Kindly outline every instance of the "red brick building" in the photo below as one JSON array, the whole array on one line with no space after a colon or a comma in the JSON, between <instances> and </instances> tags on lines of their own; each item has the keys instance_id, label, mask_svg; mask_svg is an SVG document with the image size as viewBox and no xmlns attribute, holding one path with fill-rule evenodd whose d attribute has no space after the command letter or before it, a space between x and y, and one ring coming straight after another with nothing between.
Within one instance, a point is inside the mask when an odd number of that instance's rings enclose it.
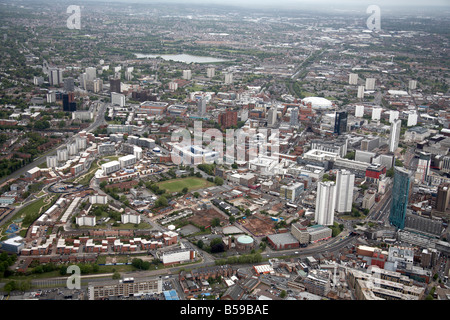
<instances>
[{"instance_id":1,"label":"red brick building","mask_svg":"<svg viewBox=\"0 0 450 320\"><path fill-rule=\"evenodd\" d=\"M218 118L218 122L221 127L224 128L228 128L232 126L237 126L237 111L227 110L226 111L226 112L219 114Z\"/></svg>"}]
</instances>

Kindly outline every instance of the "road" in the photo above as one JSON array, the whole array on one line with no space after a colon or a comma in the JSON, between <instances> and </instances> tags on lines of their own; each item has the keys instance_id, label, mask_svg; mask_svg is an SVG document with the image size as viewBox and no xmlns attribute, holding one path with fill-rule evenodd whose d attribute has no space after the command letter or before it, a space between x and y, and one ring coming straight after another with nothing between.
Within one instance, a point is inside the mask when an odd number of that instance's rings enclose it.
<instances>
[{"instance_id":1,"label":"road","mask_svg":"<svg viewBox=\"0 0 450 320\"><path fill-rule=\"evenodd\" d=\"M371 212L366 218L366 220L369 220L374 222L378 222L382 221L384 223L386 222L388 215L389 217L390 207L392 199L391 194L392 196L392 187L389 187L382 199L371 211Z\"/></svg>"}]
</instances>

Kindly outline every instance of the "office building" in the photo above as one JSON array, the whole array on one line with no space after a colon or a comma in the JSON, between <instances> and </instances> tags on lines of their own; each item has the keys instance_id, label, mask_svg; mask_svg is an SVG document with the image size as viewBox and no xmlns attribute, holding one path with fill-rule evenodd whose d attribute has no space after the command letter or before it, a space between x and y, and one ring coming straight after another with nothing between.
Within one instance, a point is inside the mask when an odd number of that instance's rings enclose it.
<instances>
[{"instance_id":1,"label":"office building","mask_svg":"<svg viewBox=\"0 0 450 320\"><path fill-rule=\"evenodd\" d=\"M307 292L321 296L326 296L331 288L331 272L327 270L318 269L320 270L313 269L309 272L307 277L303 281L303 283Z\"/></svg>"},{"instance_id":2,"label":"office building","mask_svg":"<svg viewBox=\"0 0 450 320\"><path fill-rule=\"evenodd\" d=\"M437 195L435 203L435 209L439 212L445 212L448 207L449 202L450 198L450 183L443 183L438 186Z\"/></svg>"},{"instance_id":3,"label":"office building","mask_svg":"<svg viewBox=\"0 0 450 320\"><path fill-rule=\"evenodd\" d=\"M409 80L408 87L411 90L415 90L417 87L417 80Z\"/></svg>"},{"instance_id":4,"label":"office building","mask_svg":"<svg viewBox=\"0 0 450 320\"><path fill-rule=\"evenodd\" d=\"M330 181L324 182L322 181L317 184L316 206L315 211L315 220L317 224L324 225L333 225L334 219L334 213L336 205L336 186L334 182Z\"/></svg>"},{"instance_id":5,"label":"office building","mask_svg":"<svg viewBox=\"0 0 450 320\"><path fill-rule=\"evenodd\" d=\"M306 227L298 223L294 223L296 224L292 224L291 231L292 235L298 240L301 245L304 245L310 243L314 243L325 240L331 238L332 234L332 230L330 228L320 225L313 225L309 227Z\"/></svg>"},{"instance_id":6,"label":"office building","mask_svg":"<svg viewBox=\"0 0 450 320\"><path fill-rule=\"evenodd\" d=\"M304 187L303 183L291 183L293 184L286 185L282 185L280 188L280 197L283 197L288 200L293 202L297 200L300 195L304 191Z\"/></svg>"},{"instance_id":7,"label":"office building","mask_svg":"<svg viewBox=\"0 0 450 320\"><path fill-rule=\"evenodd\" d=\"M347 118L348 116L347 111L337 111L335 114L335 120L334 129L334 133L336 133L339 135L340 135L347 131Z\"/></svg>"},{"instance_id":8,"label":"office building","mask_svg":"<svg viewBox=\"0 0 450 320\"><path fill-rule=\"evenodd\" d=\"M15 236L7 239L1 242L0 243L1 245L1 249L6 252L14 253L15 254L19 254L21 251L25 246L25 245L23 237L19 236Z\"/></svg>"},{"instance_id":9,"label":"office building","mask_svg":"<svg viewBox=\"0 0 450 320\"><path fill-rule=\"evenodd\" d=\"M110 92L121 93L121 82L120 78L116 78L114 79L110 79Z\"/></svg>"},{"instance_id":10,"label":"office building","mask_svg":"<svg viewBox=\"0 0 450 320\"><path fill-rule=\"evenodd\" d=\"M373 90L375 89L376 79L374 78L366 78L365 86L366 90Z\"/></svg>"},{"instance_id":11,"label":"office building","mask_svg":"<svg viewBox=\"0 0 450 320\"><path fill-rule=\"evenodd\" d=\"M317 150L329 152L334 153L338 155L342 158L347 154L348 146L348 140L346 137L342 136L332 140L321 140L317 139L311 140L311 150Z\"/></svg>"},{"instance_id":12,"label":"office building","mask_svg":"<svg viewBox=\"0 0 450 320\"><path fill-rule=\"evenodd\" d=\"M370 266L367 272L351 268L347 269L347 273L348 283L354 291L355 298L358 300L407 300L411 301L416 300L422 300L425 292L426 287L417 286L413 285L413 281L406 276L400 273L382 269L376 266Z\"/></svg>"},{"instance_id":13,"label":"office building","mask_svg":"<svg viewBox=\"0 0 450 320\"><path fill-rule=\"evenodd\" d=\"M415 175L415 179L418 180L419 183L424 184L428 183L428 176L430 172L431 157L431 153L421 152L420 151L418 163Z\"/></svg>"},{"instance_id":14,"label":"office building","mask_svg":"<svg viewBox=\"0 0 450 320\"><path fill-rule=\"evenodd\" d=\"M413 232L418 233L424 234L429 236L438 237L440 236L445 227L444 227L442 219L435 219L409 212L407 212L405 220L405 230Z\"/></svg>"},{"instance_id":15,"label":"office building","mask_svg":"<svg viewBox=\"0 0 450 320\"><path fill-rule=\"evenodd\" d=\"M162 278L158 278L142 280L134 280L134 278L125 278L122 280L117 280L89 283L88 290L88 294L89 300L101 300L106 298L119 297L125 297L141 295L146 294L159 294L163 291Z\"/></svg>"},{"instance_id":16,"label":"office building","mask_svg":"<svg viewBox=\"0 0 450 320\"><path fill-rule=\"evenodd\" d=\"M431 133L428 129L423 127L416 126L410 128L405 132L404 137L405 142L423 142L425 139L431 135Z\"/></svg>"},{"instance_id":17,"label":"office building","mask_svg":"<svg viewBox=\"0 0 450 320\"><path fill-rule=\"evenodd\" d=\"M351 212L352 206L355 175L350 172L351 171L345 170L338 170L336 177L336 205L335 210L340 213Z\"/></svg>"},{"instance_id":18,"label":"office building","mask_svg":"<svg viewBox=\"0 0 450 320\"><path fill-rule=\"evenodd\" d=\"M376 153L364 151L358 150L356 150L355 153L355 161L363 162L372 163L372 159L376 156Z\"/></svg>"},{"instance_id":19,"label":"office building","mask_svg":"<svg viewBox=\"0 0 450 320\"><path fill-rule=\"evenodd\" d=\"M382 177L386 175L386 166L379 164L374 164L367 167L365 174L366 181L367 181L371 183L378 183L378 182Z\"/></svg>"},{"instance_id":20,"label":"office building","mask_svg":"<svg viewBox=\"0 0 450 320\"><path fill-rule=\"evenodd\" d=\"M370 210L373 206L375 203L375 199L376 195L375 192L374 192L370 190L366 190L364 194L363 200L362 203L362 208Z\"/></svg>"},{"instance_id":21,"label":"office building","mask_svg":"<svg viewBox=\"0 0 450 320\"><path fill-rule=\"evenodd\" d=\"M371 151L374 149L379 147L380 143L380 138L378 137L369 137L361 141L361 148L360 146L361 151Z\"/></svg>"},{"instance_id":22,"label":"office building","mask_svg":"<svg viewBox=\"0 0 450 320\"><path fill-rule=\"evenodd\" d=\"M309 233L307 231L307 227L302 225L299 223L293 223L291 226L291 234L299 241L300 245L305 245L309 243L310 237Z\"/></svg>"},{"instance_id":23,"label":"office building","mask_svg":"<svg viewBox=\"0 0 450 320\"><path fill-rule=\"evenodd\" d=\"M72 92L67 92L69 93L64 93L62 97L63 103L63 111L71 112L76 111L76 103L74 100L74 93Z\"/></svg>"},{"instance_id":24,"label":"office building","mask_svg":"<svg viewBox=\"0 0 450 320\"><path fill-rule=\"evenodd\" d=\"M358 83L358 74L352 73L350 73L349 76L349 84L352 85L357 85Z\"/></svg>"},{"instance_id":25,"label":"office building","mask_svg":"<svg viewBox=\"0 0 450 320\"><path fill-rule=\"evenodd\" d=\"M210 164L218 160L220 156L220 153L212 150L206 149L200 146L185 146L178 144L174 144L171 152L172 158L173 163L177 162L189 165L195 164L195 165L199 164L206 163Z\"/></svg>"},{"instance_id":26,"label":"office building","mask_svg":"<svg viewBox=\"0 0 450 320\"><path fill-rule=\"evenodd\" d=\"M396 192L392 192L392 199L389 218L389 222L393 225L399 229L403 229L405 225L405 221L406 213L408 202L409 194L411 187L411 173L407 170L401 167L394 167L394 175L393 190Z\"/></svg>"},{"instance_id":27,"label":"office building","mask_svg":"<svg viewBox=\"0 0 450 320\"><path fill-rule=\"evenodd\" d=\"M218 123L221 127L226 128L228 128L232 126L237 126L237 111L229 110L225 110L227 111L220 114L219 113L218 119Z\"/></svg>"},{"instance_id":28,"label":"office building","mask_svg":"<svg viewBox=\"0 0 450 320\"><path fill-rule=\"evenodd\" d=\"M168 103L166 102L162 102L146 101L142 103L141 103L139 108L135 110L139 112L144 112L148 114L149 115L160 115L165 113L167 109L168 105Z\"/></svg>"},{"instance_id":29,"label":"office building","mask_svg":"<svg viewBox=\"0 0 450 320\"><path fill-rule=\"evenodd\" d=\"M397 149L399 144L401 129L401 121L402 120L398 119L391 123L389 141L389 152L395 152Z\"/></svg>"}]
</instances>

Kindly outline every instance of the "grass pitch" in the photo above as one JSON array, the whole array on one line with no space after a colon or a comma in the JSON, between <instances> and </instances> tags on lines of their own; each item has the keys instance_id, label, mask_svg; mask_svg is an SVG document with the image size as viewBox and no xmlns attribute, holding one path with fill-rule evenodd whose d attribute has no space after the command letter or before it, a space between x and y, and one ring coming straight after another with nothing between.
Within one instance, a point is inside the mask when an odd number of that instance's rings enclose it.
<instances>
[{"instance_id":1,"label":"grass pitch","mask_svg":"<svg viewBox=\"0 0 450 320\"><path fill-rule=\"evenodd\" d=\"M168 192L172 193L173 192L181 192L186 186L190 192L191 191L199 189L206 188L214 185L214 184L204 179L196 177L186 177L188 178L175 179L161 182L157 184L160 189L164 189Z\"/></svg>"}]
</instances>

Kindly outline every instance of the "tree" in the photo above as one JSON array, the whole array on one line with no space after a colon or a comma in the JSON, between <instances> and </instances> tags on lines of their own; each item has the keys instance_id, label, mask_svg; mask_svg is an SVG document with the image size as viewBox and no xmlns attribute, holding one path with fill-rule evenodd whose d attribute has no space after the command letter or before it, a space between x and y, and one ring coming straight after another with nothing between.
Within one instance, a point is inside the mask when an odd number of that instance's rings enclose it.
<instances>
[{"instance_id":1,"label":"tree","mask_svg":"<svg viewBox=\"0 0 450 320\"><path fill-rule=\"evenodd\" d=\"M224 182L222 178L218 177L215 177L214 182L215 184L219 186L223 185L223 181Z\"/></svg>"},{"instance_id":2,"label":"tree","mask_svg":"<svg viewBox=\"0 0 450 320\"><path fill-rule=\"evenodd\" d=\"M392 178L394 175L394 167L390 168L390 169L386 171L386 176L390 178Z\"/></svg>"},{"instance_id":3,"label":"tree","mask_svg":"<svg viewBox=\"0 0 450 320\"><path fill-rule=\"evenodd\" d=\"M404 166L403 162L401 160L397 159L395 159L395 166L402 167Z\"/></svg>"},{"instance_id":4,"label":"tree","mask_svg":"<svg viewBox=\"0 0 450 320\"><path fill-rule=\"evenodd\" d=\"M347 153L347 154L343 157L350 160L354 160L355 158L355 151L351 151Z\"/></svg>"},{"instance_id":5,"label":"tree","mask_svg":"<svg viewBox=\"0 0 450 320\"><path fill-rule=\"evenodd\" d=\"M196 198L197 198L201 195L197 192L194 192L193 196Z\"/></svg>"},{"instance_id":6,"label":"tree","mask_svg":"<svg viewBox=\"0 0 450 320\"><path fill-rule=\"evenodd\" d=\"M211 253L215 253L224 252L224 244L221 242L213 245L211 245Z\"/></svg>"},{"instance_id":7,"label":"tree","mask_svg":"<svg viewBox=\"0 0 450 320\"><path fill-rule=\"evenodd\" d=\"M182 189L182 193L184 194L187 194L189 190L187 187L185 187Z\"/></svg>"},{"instance_id":8,"label":"tree","mask_svg":"<svg viewBox=\"0 0 450 320\"><path fill-rule=\"evenodd\" d=\"M161 196L160 196L158 200L155 203L155 207L158 208L162 207L166 207L168 206L168 202L166 198L167 197Z\"/></svg>"},{"instance_id":9,"label":"tree","mask_svg":"<svg viewBox=\"0 0 450 320\"><path fill-rule=\"evenodd\" d=\"M60 268L59 273L62 275L66 275L67 273L67 267L66 265L62 265Z\"/></svg>"},{"instance_id":10,"label":"tree","mask_svg":"<svg viewBox=\"0 0 450 320\"><path fill-rule=\"evenodd\" d=\"M115 271L112 276L112 279L115 280L119 280L121 277L120 273L116 271Z\"/></svg>"},{"instance_id":11,"label":"tree","mask_svg":"<svg viewBox=\"0 0 450 320\"><path fill-rule=\"evenodd\" d=\"M216 217L212 219L211 224L213 227L221 226L220 225L221 222L220 219Z\"/></svg>"}]
</instances>

